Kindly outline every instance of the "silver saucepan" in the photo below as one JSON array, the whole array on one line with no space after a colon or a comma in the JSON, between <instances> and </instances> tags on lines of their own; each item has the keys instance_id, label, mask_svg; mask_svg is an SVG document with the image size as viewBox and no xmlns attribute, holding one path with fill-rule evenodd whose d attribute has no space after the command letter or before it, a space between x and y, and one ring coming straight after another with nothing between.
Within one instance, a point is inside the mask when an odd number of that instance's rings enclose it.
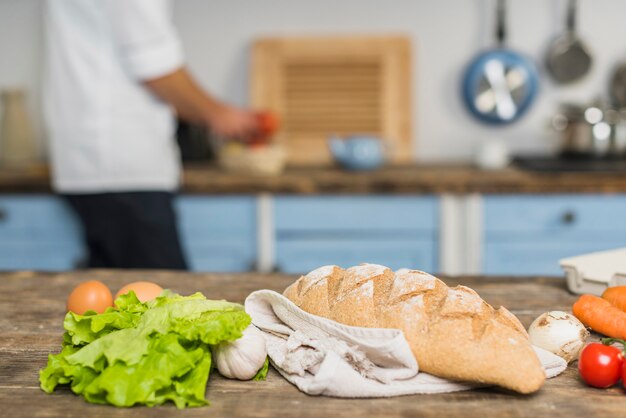
<instances>
[{"instance_id":1,"label":"silver saucepan","mask_svg":"<svg viewBox=\"0 0 626 418\"><path fill-rule=\"evenodd\" d=\"M626 154L626 137L625 133L626 119L616 110L602 103L596 103L588 106L569 104L562 105L560 110L552 119L552 128L560 134L561 148L561 156L569 158L623 158Z\"/></svg>"}]
</instances>

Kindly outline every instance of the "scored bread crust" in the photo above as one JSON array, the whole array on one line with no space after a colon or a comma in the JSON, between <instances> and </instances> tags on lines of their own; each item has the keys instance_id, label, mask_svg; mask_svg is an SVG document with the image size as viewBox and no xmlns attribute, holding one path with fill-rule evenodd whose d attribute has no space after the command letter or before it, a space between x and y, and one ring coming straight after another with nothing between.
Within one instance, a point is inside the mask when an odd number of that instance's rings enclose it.
<instances>
[{"instance_id":1,"label":"scored bread crust","mask_svg":"<svg viewBox=\"0 0 626 418\"><path fill-rule=\"evenodd\" d=\"M383 265L364 264L345 269L335 266L321 267L300 278L284 291L284 295L306 312L352 326L402 329L421 370L448 379L498 385L521 393L537 392L545 380L545 372L532 347L525 329L516 317L503 307L495 309L481 298L474 290L461 285L451 288L442 281L422 271L405 269L394 272Z\"/></svg>"}]
</instances>

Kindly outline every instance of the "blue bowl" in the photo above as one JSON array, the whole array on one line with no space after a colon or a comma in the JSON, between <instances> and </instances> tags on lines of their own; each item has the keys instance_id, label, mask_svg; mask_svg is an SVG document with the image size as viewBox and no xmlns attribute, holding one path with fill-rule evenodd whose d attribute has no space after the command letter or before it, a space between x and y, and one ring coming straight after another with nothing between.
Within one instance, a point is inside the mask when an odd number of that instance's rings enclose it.
<instances>
[{"instance_id":1,"label":"blue bowl","mask_svg":"<svg viewBox=\"0 0 626 418\"><path fill-rule=\"evenodd\" d=\"M328 144L331 152L334 158L343 168L354 171L365 171L377 169L384 164L385 160L383 143L379 138L364 136L354 136L343 139L335 137L329 139Z\"/></svg>"}]
</instances>

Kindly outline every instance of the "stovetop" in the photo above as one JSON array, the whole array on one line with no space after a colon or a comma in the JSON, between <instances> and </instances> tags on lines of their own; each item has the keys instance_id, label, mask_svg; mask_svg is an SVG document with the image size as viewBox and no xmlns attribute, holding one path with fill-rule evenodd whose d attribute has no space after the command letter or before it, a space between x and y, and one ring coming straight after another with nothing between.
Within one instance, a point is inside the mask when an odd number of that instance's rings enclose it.
<instances>
[{"instance_id":1,"label":"stovetop","mask_svg":"<svg viewBox=\"0 0 626 418\"><path fill-rule=\"evenodd\" d=\"M626 172L626 159L590 158L574 157L552 156L519 156L514 158L513 163L516 166L524 170L542 172Z\"/></svg>"}]
</instances>

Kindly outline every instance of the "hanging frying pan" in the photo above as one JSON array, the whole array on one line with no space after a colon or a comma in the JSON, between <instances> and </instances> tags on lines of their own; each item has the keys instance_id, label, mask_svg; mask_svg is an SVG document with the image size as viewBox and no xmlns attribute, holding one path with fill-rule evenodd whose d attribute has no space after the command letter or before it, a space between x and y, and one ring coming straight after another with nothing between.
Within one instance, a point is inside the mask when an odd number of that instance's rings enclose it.
<instances>
[{"instance_id":1,"label":"hanging frying pan","mask_svg":"<svg viewBox=\"0 0 626 418\"><path fill-rule=\"evenodd\" d=\"M592 63L592 59L588 49L585 45L578 37L576 33L576 16L577 0L569 0L568 3L566 25L566 30L564 34L556 38L551 44L546 56L546 66L548 71L557 83L564 84L576 81L585 76L590 70Z\"/></svg>"},{"instance_id":2,"label":"hanging frying pan","mask_svg":"<svg viewBox=\"0 0 626 418\"><path fill-rule=\"evenodd\" d=\"M534 66L531 61L520 54L505 47L506 29L505 23L506 5L505 0L497 0L496 19L496 34L497 48L485 51L477 56L469 65L464 75L462 88L464 102L470 113L483 122L490 124L506 124L514 122L522 116L532 103L538 90L538 77Z\"/></svg>"}]
</instances>

